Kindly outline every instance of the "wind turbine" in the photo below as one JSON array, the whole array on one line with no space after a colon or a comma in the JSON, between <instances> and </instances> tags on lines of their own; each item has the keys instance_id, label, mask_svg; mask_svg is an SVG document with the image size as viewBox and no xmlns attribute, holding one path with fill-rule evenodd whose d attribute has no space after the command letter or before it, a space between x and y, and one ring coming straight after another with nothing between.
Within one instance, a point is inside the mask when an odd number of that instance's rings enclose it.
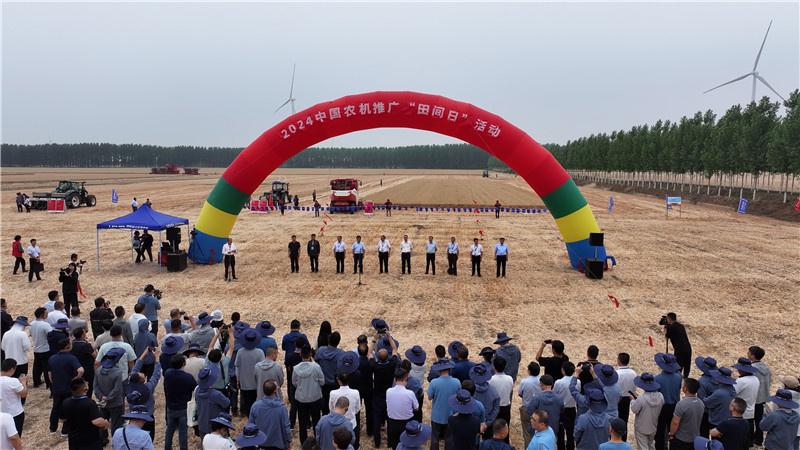
<instances>
[{"instance_id":1,"label":"wind turbine","mask_svg":"<svg viewBox=\"0 0 800 450\"><path fill-rule=\"evenodd\" d=\"M293 86L295 74L296 64L296 62L293 67L293 72L291 84L289 97L287 101L285 102L278 108L274 111L276 112L291 102L291 106L292 114L296 113L294 104L295 102L295 98L291 95L293 95Z\"/></svg>"},{"instance_id":2,"label":"wind turbine","mask_svg":"<svg viewBox=\"0 0 800 450\"><path fill-rule=\"evenodd\" d=\"M755 60L754 66L751 72L703 92L704 94L718 88L738 81L750 76L753 76L752 87L752 95L751 100L755 103L756 93L756 80L760 81L771 90L780 98L785 101L787 101L774 89L769 84L756 70L768 34L771 27L772 22L771 20L760 49Z\"/></svg>"}]
</instances>

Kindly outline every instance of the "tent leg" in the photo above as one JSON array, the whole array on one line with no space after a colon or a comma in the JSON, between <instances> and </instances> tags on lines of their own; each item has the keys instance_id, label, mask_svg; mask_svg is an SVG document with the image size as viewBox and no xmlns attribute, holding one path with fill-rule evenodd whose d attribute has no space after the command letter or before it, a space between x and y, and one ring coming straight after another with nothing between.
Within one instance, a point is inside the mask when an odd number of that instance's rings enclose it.
<instances>
[{"instance_id":1,"label":"tent leg","mask_svg":"<svg viewBox=\"0 0 800 450\"><path fill-rule=\"evenodd\" d=\"M161 273L162 269L161 259L162 245L162 232L163 231L159 230L159 250L158 254L159 268L159 273Z\"/></svg>"},{"instance_id":2,"label":"tent leg","mask_svg":"<svg viewBox=\"0 0 800 450\"><path fill-rule=\"evenodd\" d=\"M98 273L100 270L100 256L99 237L99 228L96 232L97 252L97 267Z\"/></svg>"},{"instance_id":3,"label":"tent leg","mask_svg":"<svg viewBox=\"0 0 800 450\"><path fill-rule=\"evenodd\" d=\"M131 251L131 263L134 263L133 252L133 246L132 244L133 240L132 235L133 237L133 231L131 228L130 233Z\"/></svg>"}]
</instances>

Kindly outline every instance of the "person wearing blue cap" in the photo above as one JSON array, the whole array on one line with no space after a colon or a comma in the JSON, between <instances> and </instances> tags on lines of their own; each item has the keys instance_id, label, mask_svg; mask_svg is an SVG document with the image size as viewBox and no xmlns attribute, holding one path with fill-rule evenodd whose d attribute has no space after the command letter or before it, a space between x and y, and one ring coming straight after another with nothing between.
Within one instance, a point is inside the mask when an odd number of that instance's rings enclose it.
<instances>
[{"instance_id":1,"label":"person wearing blue cap","mask_svg":"<svg viewBox=\"0 0 800 450\"><path fill-rule=\"evenodd\" d=\"M619 375L611 365L601 364L590 366L590 371L594 379L599 382L609 403L607 412L611 419L619 416L618 409L618 405L622 394L618 382Z\"/></svg>"},{"instance_id":2,"label":"person wearing blue cap","mask_svg":"<svg viewBox=\"0 0 800 450\"><path fill-rule=\"evenodd\" d=\"M698 380L700 383L700 387L698 391L697 397L705 402L705 399L715 391L718 385L708 371L717 369L717 364L715 359L710 357L697 357L695 360L695 366L703 373ZM712 428L708 418L709 412L709 408L706 406L700 429L700 436L708 438L710 429Z\"/></svg>"},{"instance_id":3,"label":"person wearing blue cap","mask_svg":"<svg viewBox=\"0 0 800 450\"><path fill-rule=\"evenodd\" d=\"M431 435L432 430L430 425L418 422L419 421L412 420L407 423L403 432L399 437L400 442L395 450L423 450L423 446Z\"/></svg>"},{"instance_id":4,"label":"person wearing blue cap","mask_svg":"<svg viewBox=\"0 0 800 450\"><path fill-rule=\"evenodd\" d=\"M162 375L161 366L159 359L161 352L158 347L153 348L152 350L148 347L135 364L132 370L125 389L126 398L129 404L129 412L132 411L132 407L136 405L143 405L147 408L147 412L151 417L154 416L154 391ZM144 362L151 355L155 361L151 376L149 378L143 370ZM147 422L144 426L144 430L149 432L151 439L155 439L155 429L154 422Z\"/></svg>"},{"instance_id":5,"label":"person wearing blue cap","mask_svg":"<svg viewBox=\"0 0 800 450\"><path fill-rule=\"evenodd\" d=\"M123 425L122 418L124 411L124 402L123 381L125 376L119 368L117 363L125 354L125 350L121 348L113 348L107 352L100 364L101 368L95 373L94 384L94 394L103 415L110 423L110 430L103 432L105 436L104 441L107 441L109 431L113 434L115 431Z\"/></svg>"},{"instance_id":6,"label":"person wearing blue cap","mask_svg":"<svg viewBox=\"0 0 800 450\"><path fill-rule=\"evenodd\" d=\"M574 431L574 436L577 450L597 450L598 447L609 439L609 416L605 413L608 407L608 403L602 390L596 383L591 383L584 388L586 402L588 409L586 413L579 415L576 421Z\"/></svg>"},{"instance_id":7,"label":"person wearing blue cap","mask_svg":"<svg viewBox=\"0 0 800 450\"><path fill-rule=\"evenodd\" d=\"M519 347L510 342L513 338L510 337L504 332L497 333L497 338L494 342L495 345L499 345L499 347L495 349L495 358L500 357L504 358L506 362L504 373L508 375L516 382L521 358L521 353Z\"/></svg>"},{"instance_id":8,"label":"person wearing blue cap","mask_svg":"<svg viewBox=\"0 0 800 450\"><path fill-rule=\"evenodd\" d=\"M238 387L241 392L242 402L240 406L240 410L244 415L249 415L250 408L255 401L257 396L257 389L260 387L256 384L255 371L255 366L266 358L263 351L257 347L261 340L261 337L255 329L247 328L240 336L239 342L241 342L243 348L240 349L236 355L234 364L237 378Z\"/></svg>"},{"instance_id":9,"label":"person wearing blue cap","mask_svg":"<svg viewBox=\"0 0 800 450\"><path fill-rule=\"evenodd\" d=\"M430 417L432 429L430 450L439 450L439 442L446 440L448 433L448 419L450 415L451 409L448 402L450 396L455 394L459 391L461 386L458 380L450 376L450 372L453 367L452 363L449 359L441 358L431 366L431 372L438 372L439 376L429 382L427 393L428 398L431 402L431 417Z\"/></svg>"},{"instance_id":10,"label":"person wearing blue cap","mask_svg":"<svg viewBox=\"0 0 800 450\"><path fill-rule=\"evenodd\" d=\"M635 439L639 450L655 450L655 439L658 423L658 418L662 407L664 403L663 395L659 392L660 386L651 373L643 372L641 375L634 378L634 385L645 391L638 395L634 392L631 410L636 416L634 422Z\"/></svg>"},{"instance_id":11,"label":"person wearing blue cap","mask_svg":"<svg viewBox=\"0 0 800 450\"><path fill-rule=\"evenodd\" d=\"M674 355L667 353L657 353L654 357L655 362L661 370L659 374L655 376L655 380L660 384L660 391L664 398L664 404L661 409L658 420L658 425L655 440L655 446L656 450L664 450L666 447L666 442L667 432L674 413L675 407L680 399L680 394L682 381L682 377L680 373L680 368Z\"/></svg>"},{"instance_id":12,"label":"person wearing blue cap","mask_svg":"<svg viewBox=\"0 0 800 450\"><path fill-rule=\"evenodd\" d=\"M477 402L470 394L467 390L461 389L448 398L448 403L454 413L448 419L448 433L446 449L472 450L476 450L481 428L481 423L479 418L472 414L477 407Z\"/></svg>"},{"instance_id":13,"label":"person wearing blue cap","mask_svg":"<svg viewBox=\"0 0 800 450\"><path fill-rule=\"evenodd\" d=\"M798 424L800 424L800 416L796 410L800 405L792 399L792 392L786 389L778 389L775 395L767 397L777 408L762 419L760 423L760 429L767 433L764 443L765 450L788 449L796 445L796 438L798 431Z\"/></svg>"},{"instance_id":14,"label":"person wearing blue cap","mask_svg":"<svg viewBox=\"0 0 800 450\"><path fill-rule=\"evenodd\" d=\"M209 420L210 426L212 431L204 436L202 440L202 446L203 450L234 450L236 447L229 434L231 430L235 429L232 423L232 416L225 412L220 412L214 419Z\"/></svg>"},{"instance_id":15,"label":"person wearing blue cap","mask_svg":"<svg viewBox=\"0 0 800 450\"><path fill-rule=\"evenodd\" d=\"M290 447L292 442L292 436L288 413L286 407L282 401L277 398L277 391L278 387L276 381L270 380L263 383L262 388L263 396L261 400L252 405L248 419L250 423L255 424L264 436L263 441L259 444L263 447L285 449Z\"/></svg>"},{"instance_id":16,"label":"person wearing blue cap","mask_svg":"<svg viewBox=\"0 0 800 450\"><path fill-rule=\"evenodd\" d=\"M483 439L491 439L491 424L497 417L500 405L500 398L495 388L489 384L492 374L491 369L487 366L483 364L477 364L472 367L469 372L469 377L475 384L475 390L474 399L484 405L485 411L485 420L481 429L485 430Z\"/></svg>"},{"instance_id":17,"label":"person wearing blue cap","mask_svg":"<svg viewBox=\"0 0 800 450\"><path fill-rule=\"evenodd\" d=\"M728 402L729 417L723 420L710 431L710 436L722 443L726 450L745 450L749 448L747 445L747 438L749 434L749 425L746 419L742 417L747 405L743 399L737 397ZM697 438L694 443L697 444Z\"/></svg>"},{"instance_id":18,"label":"person wearing blue cap","mask_svg":"<svg viewBox=\"0 0 800 450\"><path fill-rule=\"evenodd\" d=\"M198 328L189 331L187 335L186 340L189 344L194 343L198 344L203 351L208 348L216 333L216 329L212 328L210 323L214 317L203 310L197 317L195 324Z\"/></svg>"},{"instance_id":19,"label":"person wearing blue cap","mask_svg":"<svg viewBox=\"0 0 800 450\"><path fill-rule=\"evenodd\" d=\"M144 429L147 423L151 423L155 420L149 414L146 406L142 405L136 405L132 407L130 412L121 416L124 419L128 419L128 425L120 428L115 431L111 440L111 447L115 450L144 450L153 449L153 443L150 435Z\"/></svg>"},{"instance_id":20,"label":"person wearing blue cap","mask_svg":"<svg viewBox=\"0 0 800 450\"><path fill-rule=\"evenodd\" d=\"M242 433L236 438L235 442L237 447L243 450L257 450L261 448L267 438L266 434L259 430L258 426L253 423L249 423L244 426Z\"/></svg>"},{"instance_id":21,"label":"person wearing blue cap","mask_svg":"<svg viewBox=\"0 0 800 450\"><path fill-rule=\"evenodd\" d=\"M211 365L201 369L198 374L198 384L195 394L195 399L197 407L197 416L198 426L201 440L207 434L213 432L212 428L211 421L221 413L227 411L230 405L230 400L221 392L212 387L219 375L219 370L217 366Z\"/></svg>"},{"instance_id":22,"label":"person wearing blue cap","mask_svg":"<svg viewBox=\"0 0 800 450\"><path fill-rule=\"evenodd\" d=\"M751 361L745 357L739 357L736 364L730 366L738 371L738 377L735 386L737 396L743 398L747 403L747 408L743 416L747 420L750 425L750 433L748 437L748 447L752 446L755 429L755 406L758 394L760 383L759 379L755 375L760 370L753 366Z\"/></svg>"},{"instance_id":23,"label":"person wearing blue cap","mask_svg":"<svg viewBox=\"0 0 800 450\"><path fill-rule=\"evenodd\" d=\"M725 420L731 417L730 403L736 396L736 392L733 386L737 383L731 376L732 373L730 369L721 366L717 368L709 370L709 374L717 385L717 388L709 395L702 399L704 403L707 414L707 419L709 423L709 431L718 426ZM703 435L701 429L701 436Z\"/></svg>"}]
</instances>

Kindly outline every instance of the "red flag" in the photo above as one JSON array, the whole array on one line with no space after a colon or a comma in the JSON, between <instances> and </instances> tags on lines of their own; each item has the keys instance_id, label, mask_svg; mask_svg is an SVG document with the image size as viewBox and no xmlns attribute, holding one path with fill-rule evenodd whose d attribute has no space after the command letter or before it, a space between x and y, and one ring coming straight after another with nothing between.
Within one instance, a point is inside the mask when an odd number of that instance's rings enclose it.
<instances>
[{"instance_id":1,"label":"red flag","mask_svg":"<svg viewBox=\"0 0 800 450\"><path fill-rule=\"evenodd\" d=\"M480 220L478 219L476 219L476 223L480 223Z\"/></svg>"},{"instance_id":2,"label":"red flag","mask_svg":"<svg viewBox=\"0 0 800 450\"><path fill-rule=\"evenodd\" d=\"M86 299L87 298L85 294L82 292L82 288L80 283L78 283L78 288L79 292L82 297L82 298Z\"/></svg>"},{"instance_id":3,"label":"red flag","mask_svg":"<svg viewBox=\"0 0 800 450\"><path fill-rule=\"evenodd\" d=\"M324 225L327 225L327 221L323 221Z\"/></svg>"},{"instance_id":4,"label":"red flag","mask_svg":"<svg viewBox=\"0 0 800 450\"><path fill-rule=\"evenodd\" d=\"M324 227L321 227L320 230L320 232L324 232Z\"/></svg>"},{"instance_id":5,"label":"red flag","mask_svg":"<svg viewBox=\"0 0 800 450\"><path fill-rule=\"evenodd\" d=\"M477 201L476 202L473 198L473 203L476 204L478 204Z\"/></svg>"},{"instance_id":6,"label":"red flag","mask_svg":"<svg viewBox=\"0 0 800 450\"><path fill-rule=\"evenodd\" d=\"M214 261L214 256L215 252L213 248L211 250L210 248L211 255L209 264L212 265L213 265Z\"/></svg>"},{"instance_id":7,"label":"red flag","mask_svg":"<svg viewBox=\"0 0 800 450\"><path fill-rule=\"evenodd\" d=\"M324 214L328 219L332 221L333 220L330 216L325 213Z\"/></svg>"},{"instance_id":8,"label":"red flag","mask_svg":"<svg viewBox=\"0 0 800 450\"><path fill-rule=\"evenodd\" d=\"M797 201L796 199L795 210L796 212L800 212L800 197L798 197Z\"/></svg>"},{"instance_id":9,"label":"red flag","mask_svg":"<svg viewBox=\"0 0 800 450\"><path fill-rule=\"evenodd\" d=\"M618 308L620 305L619 301L614 296L610 295L608 295L609 299L612 299L614 302L616 307Z\"/></svg>"},{"instance_id":10,"label":"red flag","mask_svg":"<svg viewBox=\"0 0 800 450\"><path fill-rule=\"evenodd\" d=\"M483 230L479 230L479 234L482 235L484 235L484 231Z\"/></svg>"},{"instance_id":11,"label":"red flag","mask_svg":"<svg viewBox=\"0 0 800 450\"><path fill-rule=\"evenodd\" d=\"M648 336L649 342L649 346L652 347L654 346L653 343L652 337Z\"/></svg>"}]
</instances>

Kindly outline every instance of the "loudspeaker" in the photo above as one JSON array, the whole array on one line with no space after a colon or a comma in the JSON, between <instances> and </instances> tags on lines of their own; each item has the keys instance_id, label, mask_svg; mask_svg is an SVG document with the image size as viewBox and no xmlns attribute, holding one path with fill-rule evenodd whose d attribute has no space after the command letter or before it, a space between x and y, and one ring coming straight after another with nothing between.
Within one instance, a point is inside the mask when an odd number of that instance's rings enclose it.
<instances>
[{"instance_id":1,"label":"loudspeaker","mask_svg":"<svg viewBox=\"0 0 800 450\"><path fill-rule=\"evenodd\" d=\"M166 237L168 241L176 241L180 242L181 240L181 229L177 227L173 227L171 228L167 228L166 231Z\"/></svg>"},{"instance_id":2,"label":"loudspeaker","mask_svg":"<svg viewBox=\"0 0 800 450\"><path fill-rule=\"evenodd\" d=\"M167 254L167 270L170 272L176 272L185 270L187 267L187 253L182 252L180 253L171 253Z\"/></svg>"},{"instance_id":3,"label":"loudspeaker","mask_svg":"<svg viewBox=\"0 0 800 450\"><path fill-rule=\"evenodd\" d=\"M587 278L594 279L602 279L604 270L604 261L600 259L591 258L587 258L585 261L585 274Z\"/></svg>"},{"instance_id":4,"label":"loudspeaker","mask_svg":"<svg viewBox=\"0 0 800 450\"><path fill-rule=\"evenodd\" d=\"M603 246L604 234L602 233L590 233L589 240L589 245L592 246L598 247L599 246Z\"/></svg>"}]
</instances>

